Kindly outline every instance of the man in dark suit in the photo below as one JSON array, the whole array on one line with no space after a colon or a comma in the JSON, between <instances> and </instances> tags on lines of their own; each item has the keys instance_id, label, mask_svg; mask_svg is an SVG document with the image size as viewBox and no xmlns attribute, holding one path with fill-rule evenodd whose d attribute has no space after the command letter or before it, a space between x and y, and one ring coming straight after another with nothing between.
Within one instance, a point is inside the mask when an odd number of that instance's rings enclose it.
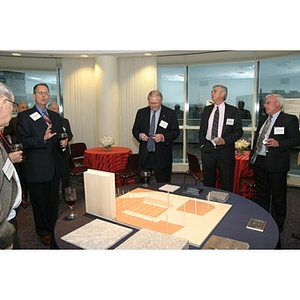
<instances>
[{"instance_id":1,"label":"man in dark suit","mask_svg":"<svg viewBox=\"0 0 300 300\"><path fill-rule=\"evenodd\" d=\"M282 231L286 215L287 203L286 205L287 185L287 173L290 168L290 149L296 146L300 145L300 137L298 120L296 116L284 113L281 110L285 99L281 95L275 94L268 94L265 103L266 116L260 119L255 135L250 158L250 162L254 168L254 175L255 179L258 204L270 212L271 205L271 213L277 224L280 231Z\"/></svg>"},{"instance_id":2,"label":"man in dark suit","mask_svg":"<svg viewBox=\"0 0 300 300\"><path fill-rule=\"evenodd\" d=\"M57 134L63 131L62 126L61 117L57 114L45 108L50 98L48 85L43 83L36 85L33 89L33 97L35 101L35 106L27 111L22 112L18 115L17 128L17 141L23 144L26 159L24 163L24 173L33 210L36 231L44 244L50 245L51 239L53 235L54 228L58 213L59 195L60 162L59 157L60 145L66 147L68 141L64 140L58 141Z\"/></svg>"},{"instance_id":3,"label":"man in dark suit","mask_svg":"<svg viewBox=\"0 0 300 300\"><path fill-rule=\"evenodd\" d=\"M154 170L155 176L157 182L171 182L172 166L172 142L178 137L180 132L176 115L173 110L162 105L163 97L161 93L157 90L153 90L148 95L148 100L149 106L143 108L138 110L132 130L132 134L139 143L139 170L147 169L150 170Z\"/></svg>"},{"instance_id":4,"label":"man in dark suit","mask_svg":"<svg viewBox=\"0 0 300 300\"><path fill-rule=\"evenodd\" d=\"M60 154L61 162L61 188L63 197L65 200L65 188L70 186L70 158L71 160L70 153L70 148L68 143L67 146ZM71 129L70 124L68 119L62 117L62 121L63 131L68 134L67 135L67 141L69 142L72 140L73 136ZM53 102L48 105L48 109L55 112L59 114L59 106L57 103Z\"/></svg>"},{"instance_id":5,"label":"man in dark suit","mask_svg":"<svg viewBox=\"0 0 300 300\"><path fill-rule=\"evenodd\" d=\"M241 117L238 108L230 105L224 102L227 96L227 88L222 85L214 85L211 95L214 105L206 106L203 111L200 123L199 137L201 152L203 175L203 182L205 186L215 187L216 183L217 169L219 172L221 188L225 190L232 191L233 189L233 183L235 159L235 143L243 134Z\"/></svg>"}]
</instances>

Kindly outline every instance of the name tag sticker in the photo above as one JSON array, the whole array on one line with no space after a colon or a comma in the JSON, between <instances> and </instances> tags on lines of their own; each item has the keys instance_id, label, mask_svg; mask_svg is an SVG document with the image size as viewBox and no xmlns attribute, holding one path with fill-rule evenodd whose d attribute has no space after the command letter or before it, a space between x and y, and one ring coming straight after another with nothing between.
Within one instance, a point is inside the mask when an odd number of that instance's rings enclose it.
<instances>
[{"instance_id":1,"label":"name tag sticker","mask_svg":"<svg viewBox=\"0 0 300 300\"><path fill-rule=\"evenodd\" d=\"M31 113L30 118L34 121L35 121L39 119L40 117L41 119L41 115L37 112L36 112L32 114Z\"/></svg>"},{"instance_id":2,"label":"name tag sticker","mask_svg":"<svg viewBox=\"0 0 300 300\"><path fill-rule=\"evenodd\" d=\"M234 119L229 119L229 117L226 121L226 125L234 125Z\"/></svg>"},{"instance_id":3,"label":"name tag sticker","mask_svg":"<svg viewBox=\"0 0 300 300\"><path fill-rule=\"evenodd\" d=\"M168 124L168 123L162 120L161 121L159 125L159 126L164 128L165 130L167 128Z\"/></svg>"},{"instance_id":4,"label":"name tag sticker","mask_svg":"<svg viewBox=\"0 0 300 300\"><path fill-rule=\"evenodd\" d=\"M7 159L2 169L2 170L9 181L10 181L12 176L14 172L14 168L12 163L8 157Z\"/></svg>"},{"instance_id":5,"label":"name tag sticker","mask_svg":"<svg viewBox=\"0 0 300 300\"><path fill-rule=\"evenodd\" d=\"M274 129L274 133L275 135L279 135L284 134L284 127L275 127Z\"/></svg>"}]
</instances>

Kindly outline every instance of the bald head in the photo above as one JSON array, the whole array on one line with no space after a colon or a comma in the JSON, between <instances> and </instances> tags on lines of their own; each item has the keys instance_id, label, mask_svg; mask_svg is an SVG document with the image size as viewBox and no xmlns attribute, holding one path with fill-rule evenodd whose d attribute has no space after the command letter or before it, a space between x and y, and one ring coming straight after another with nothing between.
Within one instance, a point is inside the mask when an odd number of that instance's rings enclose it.
<instances>
[{"instance_id":1,"label":"bald head","mask_svg":"<svg viewBox=\"0 0 300 300\"><path fill-rule=\"evenodd\" d=\"M57 113L59 113L59 105L57 103L53 102L54 103L50 103L48 107L48 109Z\"/></svg>"}]
</instances>

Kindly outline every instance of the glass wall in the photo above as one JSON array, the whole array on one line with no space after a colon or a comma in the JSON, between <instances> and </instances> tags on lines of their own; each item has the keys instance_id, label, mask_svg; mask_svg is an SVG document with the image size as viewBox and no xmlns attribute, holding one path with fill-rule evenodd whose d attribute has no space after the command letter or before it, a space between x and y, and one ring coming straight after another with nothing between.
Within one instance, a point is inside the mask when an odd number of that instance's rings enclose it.
<instances>
[{"instance_id":1,"label":"glass wall","mask_svg":"<svg viewBox=\"0 0 300 300\"><path fill-rule=\"evenodd\" d=\"M0 71L0 81L3 82L9 86L13 92L15 97L15 101L18 102L24 101L28 103L29 108L33 107L34 101L32 97L33 91L33 87L38 83L45 83L49 86L50 90L50 98L49 103L53 102L57 102L59 98L58 95L59 86L57 86L57 72L29 71Z\"/></svg>"},{"instance_id":2,"label":"glass wall","mask_svg":"<svg viewBox=\"0 0 300 300\"><path fill-rule=\"evenodd\" d=\"M174 142L174 163L186 163L186 151L193 153L200 159L200 148L198 138L198 132L203 108L210 103L212 87L217 84L227 85L228 91L227 103L239 107L240 111L241 109L244 133L243 137L251 142L254 134L259 117L264 114L263 106L266 95L270 93L281 93L285 98L284 112L294 114L300 119L300 56L292 57L290 56L273 59L263 59L255 61L241 61L225 63L197 64L177 66L158 66L158 87L164 95L164 104L174 109L176 104L179 109L177 112L181 131L180 137ZM291 152L291 169L290 174L300 174L299 165L298 167L296 157L299 151L299 147L295 147Z\"/></svg>"}]
</instances>

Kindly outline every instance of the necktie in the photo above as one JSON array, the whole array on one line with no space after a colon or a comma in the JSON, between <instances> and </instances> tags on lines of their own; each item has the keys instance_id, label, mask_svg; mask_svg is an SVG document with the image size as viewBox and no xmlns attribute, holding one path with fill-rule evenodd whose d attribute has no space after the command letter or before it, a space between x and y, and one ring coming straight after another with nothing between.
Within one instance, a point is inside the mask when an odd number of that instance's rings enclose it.
<instances>
[{"instance_id":1,"label":"necktie","mask_svg":"<svg viewBox=\"0 0 300 300\"><path fill-rule=\"evenodd\" d=\"M46 109L44 110L43 111L44 117L43 115L45 122L46 120L47 125L48 125L52 123L50 119L49 115Z\"/></svg>"},{"instance_id":2,"label":"necktie","mask_svg":"<svg viewBox=\"0 0 300 300\"><path fill-rule=\"evenodd\" d=\"M212 130L211 137L212 140L217 137L218 137L218 131L219 115L219 108L218 105L214 115Z\"/></svg>"},{"instance_id":3,"label":"necktie","mask_svg":"<svg viewBox=\"0 0 300 300\"><path fill-rule=\"evenodd\" d=\"M258 140L257 143L257 147L256 147L258 152L260 152L262 148L263 142L263 141L265 138L265 136L271 123L272 116L269 116L269 117L266 122L262 130Z\"/></svg>"},{"instance_id":4,"label":"necktie","mask_svg":"<svg viewBox=\"0 0 300 300\"><path fill-rule=\"evenodd\" d=\"M147 143L147 148L149 152L154 152L155 150L155 143L153 139L152 138L153 134L154 136L155 130L155 115L156 111L154 111L152 117L150 125L149 133L149 137Z\"/></svg>"}]
</instances>

